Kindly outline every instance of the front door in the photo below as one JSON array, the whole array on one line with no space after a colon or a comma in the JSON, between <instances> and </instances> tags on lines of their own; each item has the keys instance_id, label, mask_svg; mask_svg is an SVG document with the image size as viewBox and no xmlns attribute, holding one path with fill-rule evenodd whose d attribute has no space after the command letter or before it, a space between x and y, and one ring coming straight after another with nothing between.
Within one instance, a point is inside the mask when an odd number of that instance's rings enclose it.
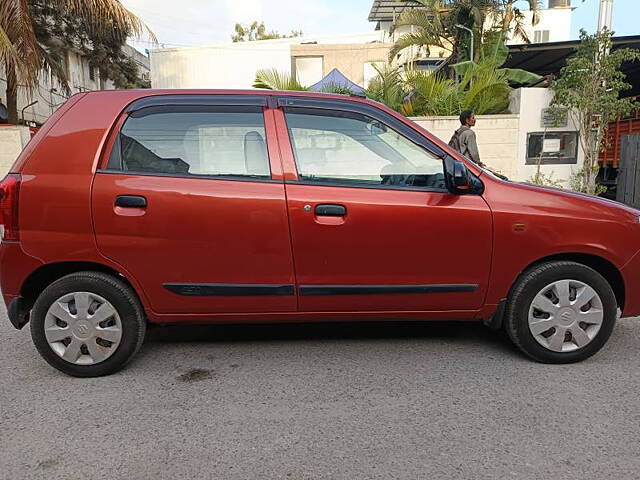
<instances>
[{"instance_id":1,"label":"front door","mask_svg":"<svg viewBox=\"0 0 640 480\"><path fill-rule=\"evenodd\" d=\"M291 144L289 157L296 171L286 185L300 307L303 311L472 311L482 307L491 261L492 235L491 212L480 195L452 195L444 187L443 164L441 159L387 124L397 124L398 120L372 107L370 114L359 111L332 110L326 105L316 108L305 106L303 102L291 101L279 112L281 144Z\"/></svg>"},{"instance_id":2,"label":"front door","mask_svg":"<svg viewBox=\"0 0 640 480\"><path fill-rule=\"evenodd\" d=\"M271 118L268 110L263 114L263 102L258 96L253 106L247 98L218 100L215 95L209 98L184 96L176 99L145 99L139 109L133 108L121 127L107 168L96 173L92 197L96 237L99 250L136 277L156 313L293 312L296 308L291 250L283 181L272 176L266 142L265 118ZM279 169L279 158L272 166Z\"/></svg>"}]
</instances>

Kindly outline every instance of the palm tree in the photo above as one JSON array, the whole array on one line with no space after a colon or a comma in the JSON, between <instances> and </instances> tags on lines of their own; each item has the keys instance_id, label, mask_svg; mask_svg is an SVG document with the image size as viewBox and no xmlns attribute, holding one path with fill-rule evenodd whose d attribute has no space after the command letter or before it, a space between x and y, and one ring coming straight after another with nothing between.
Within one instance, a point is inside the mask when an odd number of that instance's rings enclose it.
<instances>
[{"instance_id":1,"label":"palm tree","mask_svg":"<svg viewBox=\"0 0 640 480\"><path fill-rule=\"evenodd\" d=\"M411 115L448 116L459 115L464 109L470 109L479 114L495 114L507 111L509 104L509 94L511 90L508 84L507 73L502 69L495 69L485 63L481 62L468 68L458 84L438 73L431 73L415 70L408 73L406 79L407 89L411 91L409 107L405 106L404 110L409 111Z\"/></svg>"},{"instance_id":2,"label":"palm tree","mask_svg":"<svg viewBox=\"0 0 640 480\"><path fill-rule=\"evenodd\" d=\"M408 8L404 10L394 24L393 29L404 26L411 26L413 31L402 35L398 38L390 52L390 61L404 49L411 47L417 48L418 52L423 51L428 55L432 47L436 46L448 52L450 57L455 61L459 61L460 45L465 43L469 34L456 26L461 25L471 29L482 37L485 27L488 14L496 10L498 0L417 0L424 8Z\"/></svg>"},{"instance_id":3,"label":"palm tree","mask_svg":"<svg viewBox=\"0 0 640 480\"><path fill-rule=\"evenodd\" d=\"M37 87L39 75L45 71L57 79L64 89L68 90L68 81L65 70L61 65L61 58L40 42L36 30L32 16L32 0L0 0L0 63L4 68L7 79L7 105L10 123L17 123L17 94L19 85L25 86L31 92ZM92 37L112 41L117 39L124 42L128 36L140 36L145 30L155 42L155 36L141 21L138 17L122 6L118 0L48 0L46 5L54 11L65 12L73 16Z\"/></svg>"},{"instance_id":4,"label":"palm tree","mask_svg":"<svg viewBox=\"0 0 640 480\"><path fill-rule=\"evenodd\" d=\"M458 88L453 80L445 77L440 73L430 73L411 69L406 74L405 82L407 90L411 92L409 103L410 107L404 109L411 112L411 115L447 116L459 114L462 110L462 98L463 92Z\"/></svg>"},{"instance_id":5,"label":"palm tree","mask_svg":"<svg viewBox=\"0 0 640 480\"><path fill-rule=\"evenodd\" d=\"M463 55L461 46L468 44L469 34L458 25L471 29L480 41L475 43L478 48L489 31L499 31L505 39L510 33L526 42L530 42L525 30L525 13L515 5L525 1L533 13L533 25L538 23L541 0L414 0L420 3L422 7L405 9L395 22L392 31L403 26L412 26L412 32L401 35L396 41L389 54L390 62L406 48L415 48L416 54L425 53L429 55L432 47L438 47L448 53L449 61L457 62L462 60Z\"/></svg>"}]
</instances>

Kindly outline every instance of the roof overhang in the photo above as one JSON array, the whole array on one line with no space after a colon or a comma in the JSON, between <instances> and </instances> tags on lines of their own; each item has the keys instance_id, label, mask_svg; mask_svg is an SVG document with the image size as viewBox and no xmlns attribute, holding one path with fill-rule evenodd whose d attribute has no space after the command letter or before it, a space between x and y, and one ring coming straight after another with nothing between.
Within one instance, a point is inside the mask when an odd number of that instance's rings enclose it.
<instances>
[{"instance_id":1,"label":"roof overhang","mask_svg":"<svg viewBox=\"0 0 640 480\"><path fill-rule=\"evenodd\" d=\"M541 75L558 75L570 56L574 54L580 42L578 40L561 42L509 45L510 55L504 66L508 68L520 68ZM631 90L624 92L625 96L633 96L640 95L640 62L622 64L622 70L627 76L627 80L632 86ZM613 49L631 48L640 49L640 36L613 37Z\"/></svg>"},{"instance_id":2,"label":"roof overhang","mask_svg":"<svg viewBox=\"0 0 640 480\"><path fill-rule=\"evenodd\" d=\"M402 11L408 8L423 8L425 6L416 1L408 0L374 0L368 17L369 21L373 22L390 21L394 21Z\"/></svg>"}]
</instances>

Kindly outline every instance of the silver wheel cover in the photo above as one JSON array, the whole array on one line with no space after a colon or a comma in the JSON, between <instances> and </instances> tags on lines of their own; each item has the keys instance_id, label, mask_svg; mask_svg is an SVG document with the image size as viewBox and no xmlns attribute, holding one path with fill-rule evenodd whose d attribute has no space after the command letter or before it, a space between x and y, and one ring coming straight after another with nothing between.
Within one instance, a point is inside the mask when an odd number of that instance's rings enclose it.
<instances>
[{"instance_id":1,"label":"silver wheel cover","mask_svg":"<svg viewBox=\"0 0 640 480\"><path fill-rule=\"evenodd\" d=\"M530 331L537 342L547 349L556 352L570 352L586 346L596 337L602 325L604 318L604 312L601 298L593 288L583 282L575 280L561 280L552 283L543 288L534 298L529 309L528 324Z\"/></svg>"},{"instance_id":2,"label":"silver wheel cover","mask_svg":"<svg viewBox=\"0 0 640 480\"><path fill-rule=\"evenodd\" d=\"M117 350L122 338L122 325L121 320L116 310L111 303L99 295L89 292L75 292L64 295L53 302L47 311L44 324L45 336L52 350L59 356L70 363L80 365L90 365L99 363L107 359Z\"/></svg>"}]
</instances>

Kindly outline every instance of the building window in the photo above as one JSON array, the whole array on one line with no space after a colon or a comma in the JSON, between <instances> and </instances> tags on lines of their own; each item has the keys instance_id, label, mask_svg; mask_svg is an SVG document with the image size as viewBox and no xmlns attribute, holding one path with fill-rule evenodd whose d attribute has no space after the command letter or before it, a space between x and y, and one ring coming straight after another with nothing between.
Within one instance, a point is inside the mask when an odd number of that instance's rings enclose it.
<instances>
[{"instance_id":1,"label":"building window","mask_svg":"<svg viewBox=\"0 0 640 480\"><path fill-rule=\"evenodd\" d=\"M320 81L323 77L323 56L317 56L315 57L295 57L294 66L295 74L299 83L305 86L310 86Z\"/></svg>"},{"instance_id":2,"label":"building window","mask_svg":"<svg viewBox=\"0 0 640 480\"><path fill-rule=\"evenodd\" d=\"M95 81L95 71L94 67L90 66L89 67L89 77L91 81Z\"/></svg>"},{"instance_id":3,"label":"building window","mask_svg":"<svg viewBox=\"0 0 640 480\"><path fill-rule=\"evenodd\" d=\"M578 133L574 131L572 132L537 132L528 134L527 151L527 155L526 164L530 165L541 164L576 164L578 151Z\"/></svg>"},{"instance_id":4,"label":"building window","mask_svg":"<svg viewBox=\"0 0 640 480\"><path fill-rule=\"evenodd\" d=\"M550 36L550 31L548 30L538 30L534 31L534 43L545 43L549 42Z\"/></svg>"}]
</instances>

